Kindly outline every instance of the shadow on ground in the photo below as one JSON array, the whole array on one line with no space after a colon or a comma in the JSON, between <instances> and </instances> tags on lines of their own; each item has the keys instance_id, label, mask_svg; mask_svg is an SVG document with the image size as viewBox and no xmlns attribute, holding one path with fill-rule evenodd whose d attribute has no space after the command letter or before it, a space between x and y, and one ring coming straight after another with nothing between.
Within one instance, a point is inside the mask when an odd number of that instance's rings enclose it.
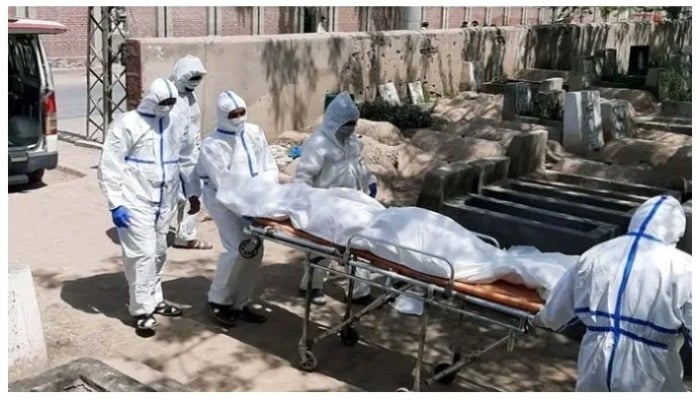
<instances>
[{"instance_id":1,"label":"shadow on ground","mask_svg":"<svg viewBox=\"0 0 700 400\"><path fill-rule=\"evenodd\" d=\"M206 295L210 282L209 278L195 272L197 264L188 263L193 275L166 281L163 286L166 299L185 307L183 319L197 322L193 329L161 329L149 340L180 344L203 333L195 328L199 326L210 332L226 335L261 351L237 351L230 354L238 362L264 362L268 371L280 367L279 357L297 368L298 364L297 350L303 321L303 302L297 293L301 269L295 264L276 264L265 266L258 288L261 300L270 310L268 323L260 325L239 322L235 327L224 330L212 321L206 303ZM330 337L314 346L313 350L319 362L316 372L368 391L392 391L400 387L411 387L417 347L418 319L413 317L396 317L386 305L376 313L368 315L356 325L360 333L360 341L352 347L344 346L337 337ZM575 380L575 363L577 347L558 334L523 338L516 346L516 352L509 353L500 349L485 355L480 363L465 367L450 386L436 384L423 389L431 391L552 390L572 390ZM73 307L88 313L101 313L131 326L132 321L126 309L127 285L122 273L110 273L63 282L61 298ZM426 360L426 372L436 364L451 359L448 344L459 341L466 351L482 347L504 332L490 327L467 323L455 330L456 318L443 312L434 312L429 320ZM230 390L233 382L237 391L253 387L254 377L248 378L240 365L229 371L210 371L206 380L201 369L187 384L193 390ZM326 307L313 307L311 330L317 334L330 324L338 323L342 315L343 305L331 300ZM330 299L343 299L341 282L331 278L325 285ZM163 371L170 358L157 357L147 360L151 368ZM211 365L213 369L226 367Z\"/></svg>"}]
</instances>

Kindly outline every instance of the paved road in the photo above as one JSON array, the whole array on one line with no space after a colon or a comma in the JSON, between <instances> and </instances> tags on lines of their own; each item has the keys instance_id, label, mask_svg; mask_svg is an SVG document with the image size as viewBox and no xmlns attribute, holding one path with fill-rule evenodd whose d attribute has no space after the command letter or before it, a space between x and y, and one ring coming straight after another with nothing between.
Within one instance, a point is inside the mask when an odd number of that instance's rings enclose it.
<instances>
[{"instance_id":1,"label":"paved road","mask_svg":"<svg viewBox=\"0 0 700 400\"><path fill-rule=\"evenodd\" d=\"M67 119L83 117L87 116L87 96L86 89L87 87L86 76L82 74L59 74L54 76L54 80L56 88L58 119ZM124 90L117 84L114 98L122 98L125 94ZM96 90L96 94L101 98L100 90Z\"/></svg>"}]
</instances>

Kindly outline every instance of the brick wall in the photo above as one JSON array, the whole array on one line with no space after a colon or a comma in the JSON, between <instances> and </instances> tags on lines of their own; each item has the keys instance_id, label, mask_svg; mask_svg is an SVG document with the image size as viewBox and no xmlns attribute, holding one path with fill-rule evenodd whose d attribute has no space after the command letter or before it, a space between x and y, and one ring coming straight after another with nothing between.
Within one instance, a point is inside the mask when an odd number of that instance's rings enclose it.
<instances>
[{"instance_id":1,"label":"brick wall","mask_svg":"<svg viewBox=\"0 0 700 400\"><path fill-rule=\"evenodd\" d=\"M16 7L12 6L9 6L8 9L8 18L12 18L16 16Z\"/></svg>"},{"instance_id":2,"label":"brick wall","mask_svg":"<svg viewBox=\"0 0 700 400\"><path fill-rule=\"evenodd\" d=\"M485 21L486 13L486 8L484 7L471 7L472 11L471 19L470 24L472 20L473 21L478 21L480 27L481 26L488 25Z\"/></svg>"},{"instance_id":3,"label":"brick wall","mask_svg":"<svg viewBox=\"0 0 700 400\"><path fill-rule=\"evenodd\" d=\"M360 7L337 7L336 11L337 13L337 24L336 31L341 32L353 32L360 31L361 25L361 18Z\"/></svg>"},{"instance_id":4,"label":"brick wall","mask_svg":"<svg viewBox=\"0 0 700 400\"><path fill-rule=\"evenodd\" d=\"M465 7L449 7L448 16L448 24L447 26L449 29L461 27L462 22L465 21L466 9Z\"/></svg>"},{"instance_id":5,"label":"brick wall","mask_svg":"<svg viewBox=\"0 0 700 400\"><path fill-rule=\"evenodd\" d=\"M505 25L504 21L505 11L505 7L493 7L491 11L491 20L490 24L495 24L496 26L500 26Z\"/></svg>"},{"instance_id":6,"label":"brick wall","mask_svg":"<svg viewBox=\"0 0 700 400\"><path fill-rule=\"evenodd\" d=\"M225 36L244 35L249 35L253 33L253 7L220 7L218 11L221 16L221 35Z\"/></svg>"},{"instance_id":7,"label":"brick wall","mask_svg":"<svg viewBox=\"0 0 700 400\"><path fill-rule=\"evenodd\" d=\"M294 7L263 7L263 24L264 34L277 34L292 33L295 31L294 16Z\"/></svg>"},{"instance_id":8,"label":"brick wall","mask_svg":"<svg viewBox=\"0 0 700 400\"><path fill-rule=\"evenodd\" d=\"M207 36L207 14L206 7L169 7L167 12L172 13L172 27L173 29L172 36L179 37L186 37Z\"/></svg>"},{"instance_id":9,"label":"brick wall","mask_svg":"<svg viewBox=\"0 0 700 400\"><path fill-rule=\"evenodd\" d=\"M424 21L426 21L430 24L428 29L442 29L442 7L424 7L423 13L424 15Z\"/></svg>"},{"instance_id":10,"label":"brick wall","mask_svg":"<svg viewBox=\"0 0 700 400\"><path fill-rule=\"evenodd\" d=\"M33 7L29 9L37 18L57 21L66 25L68 30L67 34L47 36L44 41L49 58L74 58L78 60L85 57L87 50L87 37L88 7L59 7ZM203 36L207 34L207 14L206 7L168 7L167 11L172 20L172 32L168 32L168 36ZM247 35L253 33L253 7L218 7L222 35ZM263 7L260 21L264 34L295 33L295 7ZM127 7L129 37L157 37L157 7ZM399 11L397 7L370 7L370 30L388 30L397 28L393 25L394 14ZM361 28L360 7L339 7L337 30L343 32L357 31ZM471 7L469 22L477 20L481 26L492 23L501 26L504 22L504 7L491 7L491 21L485 22L486 7ZM429 22L430 29L440 29L442 25L442 7L424 7L424 19ZM448 15L448 28L458 28L465 19L465 7L450 7ZM521 25L521 7L511 7L508 20L511 25ZM527 24L536 24L538 20L538 7L528 7ZM551 22L551 7L543 7L543 17L541 22L546 24ZM16 14L16 7L8 7L9 17ZM583 21L588 22L593 21L593 15L586 15ZM611 15L610 21L616 21L615 15Z\"/></svg>"},{"instance_id":11,"label":"brick wall","mask_svg":"<svg viewBox=\"0 0 700 400\"><path fill-rule=\"evenodd\" d=\"M62 58L86 57L87 53L87 37L88 7L36 7L36 18L56 21L65 25L68 29L67 33L56 35L46 35L42 40L49 58L64 57Z\"/></svg>"},{"instance_id":12,"label":"brick wall","mask_svg":"<svg viewBox=\"0 0 700 400\"><path fill-rule=\"evenodd\" d=\"M370 17L370 30L378 31L385 30L389 30L393 28L392 23L394 7L373 7L369 9Z\"/></svg>"},{"instance_id":13,"label":"brick wall","mask_svg":"<svg viewBox=\"0 0 700 400\"><path fill-rule=\"evenodd\" d=\"M522 11L522 7L509 7L508 18L507 25L512 26L516 26L521 25Z\"/></svg>"},{"instance_id":14,"label":"brick wall","mask_svg":"<svg viewBox=\"0 0 700 400\"><path fill-rule=\"evenodd\" d=\"M127 21L128 37L152 37L157 36L157 27L156 23L157 19L157 7L127 7Z\"/></svg>"}]
</instances>

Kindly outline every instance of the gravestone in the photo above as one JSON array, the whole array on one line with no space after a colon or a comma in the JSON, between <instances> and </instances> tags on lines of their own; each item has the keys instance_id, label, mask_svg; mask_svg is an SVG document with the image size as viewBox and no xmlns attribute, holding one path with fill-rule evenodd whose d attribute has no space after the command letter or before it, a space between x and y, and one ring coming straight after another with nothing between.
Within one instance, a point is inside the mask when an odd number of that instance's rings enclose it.
<instances>
[{"instance_id":1,"label":"gravestone","mask_svg":"<svg viewBox=\"0 0 700 400\"><path fill-rule=\"evenodd\" d=\"M596 75L595 59L591 57L578 57L574 59L569 81L569 91L575 91L584 90L593 87L597 80Z\"/></svg>"},{"instance_id":2,"label":"gravestone","mask_svg":"<svg viewBox=\"0 0 700 400\"><path fill-rule=\"evenodd\" d=\"M401 103L398 94L397 90L393 82L388 83L379 85L379 92L382 99L387 102L391 104L400 105Z\"/></svg>"},{"instance_id":3,"label":"gravestone","mask_svg":"<svg viewBox=\"0 0 700 400\"><path fill-rule=\"evenodd\" d=\"M557 90L563 90L563 78L553 77L555 78L549 78L542 81L539 86L538 90L541 92Z\"/></svg>"},{"instance_id":4,"label":"gravestone","mask_svg":"<svg viewBox=\"0 0 700 400\"><path fill-rule=\"evenodd\" d=\"M536 117L560 121L563 120L563 110L566 91L562 90L550 90L548 91L540 91L535 95L533 103L533 112Z\"/></svg>"},{"instance_id":5,"label":"gravestone","mask_svg":"<svg viewBox=\"0 0 700 400\"><path fill-rule=\"evenodd\" d=\"M661 77L663 73L666 69L664 68L650 68L647 73L646 77L645 88L654 94L658 97L659 95L659 91L661 84Z\"/></svg>"},{"instance_id":6,"label":"gravestone","mask_svg":"<svg viewBox=\"0 0 700 400\"><path fill-rule=\"evenodd\" d=\"M422 85L420 81L417 81L408 83L409 93L413 104L424 104L425 102Z\"/></svg>"},{"instance_id":7,"label":"gravestone","mask_svg":"<svg viewBox=\"0 0 700 400\"><path fill-rule=\"evenodd\" d=\"M460 83L460 91L478 91L481 86L483 82L484 75L483 63L474 61L466 61L462 63L462 69Z\"/></svg>"},{"instance_id":8,"label":"gravestone","mask_svg":"<svg viewBox=\"0 0 700 400\"><path fill-rule=\"evenodd\" d=\"M531 92L530 85L525 82L507 83L503 95L503 99L502 120L515 120L518 115L528 115L531 111Z\"/></svg>"},{"instance_id":9,"label":"gravestone","mask_svg":"<svg viewBox=\"0 0 700 400\"><path fill-rule=\"evenodd\" d=\"M603 130L603 136L606 143L612 140L635 136L634 111L631 103L625 100L601 100L601 115Z\"/></svg>"},{"instance_id":10,"label":"gravestone","mask_svg":"<svg viewBox=\"0 0 700 400\"><path fill-rule=\"evenodd\" d=\"M598 91L566 92L564 107L562 145L568 150L580 152L586 152L603 147L604 143L601 116L600 95Z\"/></svg>"},{"instance_id":11,"label":"gravestone","mask_svg":"<svg viewBox=\"0 0 700 400\"><path fill-rule=\"evenodd\" d=\"M602 66L601 77L605 79L610 79L617 75L617 49L601 49L596 52L596 56L602 59Z\"/></svg>"},{"instance_id":12,"label":"gravestone","mask_svg":"<svg viewBox=\"0 0 700 400\"><path fill-rule=\"evenodd\" d=\"M630 54L628 71L628 75L646 76L648 70L650 46L630 46Z\"/></svg>"}]
</instances>

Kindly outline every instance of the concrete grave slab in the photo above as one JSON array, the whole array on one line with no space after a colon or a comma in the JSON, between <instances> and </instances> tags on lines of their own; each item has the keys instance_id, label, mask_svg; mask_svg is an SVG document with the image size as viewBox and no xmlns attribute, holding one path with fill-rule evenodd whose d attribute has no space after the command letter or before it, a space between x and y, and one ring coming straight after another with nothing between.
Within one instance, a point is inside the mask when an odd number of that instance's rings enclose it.
<instances>
[{"instance_id":1,"label":"concrete grave slab","mask_svg":"<svg viewBox=\"0 0 700 400\"><path fill-rule=\"evenodd\" d=\"M580 92L570 92L566 94L564 106L563 136L562 145L567 149L573 151L586 152L601 148L604 144L600 104L600 96L598 91L582 91Z\"/></svg>"}]
</instances>

